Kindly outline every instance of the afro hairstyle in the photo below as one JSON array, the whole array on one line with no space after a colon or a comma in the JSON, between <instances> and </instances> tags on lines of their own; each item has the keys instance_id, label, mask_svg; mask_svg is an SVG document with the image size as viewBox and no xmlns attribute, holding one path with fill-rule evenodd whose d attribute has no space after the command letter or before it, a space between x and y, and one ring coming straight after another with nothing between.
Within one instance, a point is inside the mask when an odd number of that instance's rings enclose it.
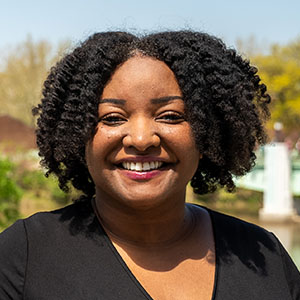
<instances>
[{"instance_id":1,"label":"afro hairstyle","mask_svg":"<svg viewBox=\"0 0 300 300\"><path fill-rule=\"evenodd\" d=\"M87 197L93 197L95 193L95 186L89 173L85 157L85 146L94 134L98 123L98 105L103 89L118 66L137 53L163 61L174 73L183 94L187 118L191 126L198 149L203 156L191 181L195 193L202 194L213 191L219 186L231 191L235 188L233 177L244 175L254 166L256 157L254 151L258 145L267 142L263 124L269 115L268 105L270 98L264 85L257 74L257 68L250 65L249 61L242 58L235 50L227 48L220 39L202 32L186 31L170 31L151 34L139 37L125 32L107 32L94 34L58 62L51 70L44 84L42 101L32 112L38 116L36 133L41 163L47 170L46 176L52 173L56 175L61 189L67 192L70 184L82 192Z\"/></svg>"}]
</instances>

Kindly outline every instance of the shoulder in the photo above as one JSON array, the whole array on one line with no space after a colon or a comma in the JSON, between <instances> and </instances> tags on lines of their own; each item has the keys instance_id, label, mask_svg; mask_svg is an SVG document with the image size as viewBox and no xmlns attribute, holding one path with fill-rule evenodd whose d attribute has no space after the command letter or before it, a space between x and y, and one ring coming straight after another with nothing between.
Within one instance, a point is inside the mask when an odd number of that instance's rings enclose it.
<instances>
[{"instance_id":1,"label":"shoulder","mask_svg":"<svg viewBox=\"0 0 300 300\"><path fill-rule=\"evenodd\" d=\"M272 233L261 227L252 223L250 223L238 218L222 213L203 207L201 209L205 209L210 217L215 237L218 239L217 243L230 243L241 245L256 242L254 241L261 242L269 248L273 248L277 242L277 240Z\"/></svg>"},{"instance_id":2,"label":"shoulder","mask_svg":"<svg viewBox=\"0 0 300 300\"><path fill-rule=\"evenodd\" d=\"M18 221L13 224L13 225L6 229L1 233L0 234L0 252L2 255L0 255L0 261L4 260L3 259L3 255L6 252L10 253L10 250L14 249L18 250L21 246L26 248L26 230L24 224L24 220L18 220Z\"/></svg>"},{"instance_id":3,"label":"shoulder","mask_svg":"<svg viewBox=\"0 0 300 300\"><path fill-rule=\"evenodd\" d=\"M235 217L208 209L207 210L209 213L215 232L221 232L224 237L228 235L233 238L237 238L241 235L243 236L243 240L246 239L264 239L268 237L274 242L276 242L276 238L274 237L272 233L261 227L257 225Z\"/></svg>"},{"instance_id":4,"label":"shoulder","mask_svg":"<svg viewBox=\"0 0 300 300\"><path fill-rule=\"evenodd\" d=\"M2 245L8 245L16 243L22 243L26 238L28 234L28 230L38 229L42 232L44 228L50 227L53 229L52 225L61 222L61 223L68 222L75 219L80 217L82 219L86 218L86 216L90 216L92 211L90 203L76 203L67 206L63 208L52 211L42 212L38 212L27 218L18 220L12 225L3 231L0 235L0 249L3 249Z\"/></svg>"},{"instance_id":5,"label":"shoulder","mask_svg":"<svg viewBox=\"0 0 300 300\"><path fill-rule=\"evenodd\" d=\"M0 234L0 299L22 299L24 288L31 278L35 278L33 273L40 274L47 260L51 261L51 266L53 266L58 258L56 254L63 248L67 252L70 245L74 247L79 240L84 242L93 228L92 224L96 226L93 211L90 202L86 201L73 204L57 210L46 212L39 212L23 220L19 220ZM64 257L67 257L67 253L65 253Z\"/></svg>"},{"instance_id":6,"label":"shoulder","mask_svg":"<svg viewBox=\"0 0 300 300\"><path fill-rule=\"evenodd\" d=\"M27 260L27 239L26 232L23 220L20 220L4 231L0 235L0 298L3 299L22 299L22 294L23 289Z\"/></svg>"},{"instance_id":7,"label":"shoulder","mask_svg":"<svg viewBox=\"0 0 300 300\"><path fill-rule=\"evenodd\" d=\"M27 248L27 243L36 239L38 244L43 238L48 239L52 236L64 234L65 232L70 231L83 230L94 216L92 207L89 201L85 201L72 204L57 210L37 213L25 219L19 220L0 234L0 248L2 252L7 250L8 252L10 247L18 249L23 247Z\"/></svg>"},{"instance_id":8,"label":"shoulder","mask_svg":"<svg viewBox=\"0 0 300 300\"><path fill-rule=\"evenodd\" d=\"M263 299L269 299L268 297L274 299L298 299L300 296L300 276L299 272L286 251L275 235L261 227L234 217L211 210L207 209L210 215L215 237L215 245L217 261L219 267L218 271L219 281L219 288L231 295L235 291L231 281L239 282L240 289L247 291L249 299L256 299L255 294L264 295ZM256 290L254 294L249 290L249 286L256 286ZM275 298L272 297L276 294Z\"/></svg>"},{"instance_id":9,"label":"shoulder","mask_svg":"<svg viewBox=\"0 0 300 300\"><path fill-rule=\"evenodd\" d=\"M241 262L258 271L263 271L266 258L275 257L280 257L280 244L274 234L259 226L245 221L232 216L207 209L210 215L215 237L216 252L219 250L220 258L225 260L233 256L231 255L238 257Z\"/></svg>"},{"instance_id":10,"label":"shoulder","mask_svg":"<svg viewBox=\"0 0 300 300\"><path fill-rule=\"evenodd\" d=\"M56 210L43 212L39 212L25 219L24 218L24 222L26 227L31 226L46 226L51 225L52 222L56 223L57 221L62 223L66 222L70 222L75 219L79 218L84 219L88 217L92 214L92 207L90 201L84 201L82 202L77 202Z\"/></svg>"},{"instance_id":11,"label":"shoulder","mask_svg":"<svg viewBox=\"0 0 300 300\"><path fill-rule=\"evenodd\" d=\"M90 223L92 223L94 219L94 215L92 207L90 201L85 201L72 204L57 210L46 212L41 212L37 213L26 219L24 219L24 223L29 241L32 242L36 240L38 244L39 243L44 240L62 239L69 235L74 235L82 233L88 230Z\"/></svg>"}]
</instances>

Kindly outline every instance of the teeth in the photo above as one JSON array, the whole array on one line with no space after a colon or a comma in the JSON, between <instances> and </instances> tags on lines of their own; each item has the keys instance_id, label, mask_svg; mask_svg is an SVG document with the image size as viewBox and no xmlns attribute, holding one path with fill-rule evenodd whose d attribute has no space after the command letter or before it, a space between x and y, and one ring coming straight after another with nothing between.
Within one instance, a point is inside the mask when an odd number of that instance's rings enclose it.
<instances>
[{"instance_id":1,"label":"teeth","mask_svg":"<svg viewBox=\"0 0 300 300\"><path fill-rule=\"evenodd\" d=\"M122 162L122 165L124 169L135 171L147 171L157 169L162 166L163 163L158 161L154 161L156 162L144 162L146 163L139 162L133 163L135 162Z\"/></svg>"},{"instance_id":2,"label":"teeth","mask_svg":"<svg viewBox=\"0 0 300 300\"><path fill-rule=\"evenodd\" d=\"M146 171L150 170L150 164L148 162L144 162L146 163L143 163L143 170Z\"/></svg>"},{"instance_id":3,"label":"teeth","mask_svg":"<svg viewBox=\"0 0 300 300\"><path fill-rule=\"evenodd\" d=\"M135 170L138 171L142 171L143 169L143 164L141 162L137 162L135 165Z\"/></svg>"}]
</instances>

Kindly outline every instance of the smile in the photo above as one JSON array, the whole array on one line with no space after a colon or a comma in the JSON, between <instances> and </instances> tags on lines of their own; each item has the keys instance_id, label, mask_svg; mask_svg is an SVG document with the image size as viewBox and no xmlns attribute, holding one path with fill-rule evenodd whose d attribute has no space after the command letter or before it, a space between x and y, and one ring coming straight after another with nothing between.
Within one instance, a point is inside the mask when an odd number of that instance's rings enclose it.
<instances>
[{"instance_id":1,"label":"smile","mask_svg":"<svg viewBox=\"0 0 300 300\"><path fill-rule=\"evenodd\" d=\"M127 170L134 171L143 172L148 171L155 170L159 168L163 165L163 162L159 161L153 161L149 162L122 162L122 167Z\"/></svg>"}]
</instances>

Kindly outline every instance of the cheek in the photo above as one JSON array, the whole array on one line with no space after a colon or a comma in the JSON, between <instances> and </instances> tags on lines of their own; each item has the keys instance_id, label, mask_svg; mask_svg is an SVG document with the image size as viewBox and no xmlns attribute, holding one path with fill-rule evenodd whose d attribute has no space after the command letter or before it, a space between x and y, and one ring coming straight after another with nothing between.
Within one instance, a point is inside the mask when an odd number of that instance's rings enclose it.
<instances>
[{"instance_id":1,"label":"cheek","mask_svg":"<svg viewBox=\"0 0 300 300\"><path fill-rule=\"evenodd\" d=\"M88 169L90 174L92 175L93 171L93 167L95 162L95 153L94 146L92 141L89 141L86 146L85 149L85 157Z\"/></svg>"},{"instance_id":2,"label":"cheek","mask_svg":"<svg viewBox=\"0 0 300 300\"><path fill-rule=\"evenodd\" d=\"M188 167L189 169L189 173L192 173L193 176L196 171L201 157L201 155L196 145L196 143L190 127L191 126L187 126L184 131L178 134L179 139L178 144L178 149L180 149L182 159Z\"/></svg>"},{"instance_id":3,"label":"cheek","mask_svg":"<svg viewBox=\"0 0 300 300\"><path fill-rule=\"evenodd\" d=\"M91 148L94 153L101 153L102 155L112 150L122 139L122 133L117 127L115 128L111 128L108 130L103 126L99 126L99 127L91 142Z\"/></svg>"},{"instance_id":4,"label":"cheek","mask_svg":"<svg viewBox=\"0 0 300 300\"><path fill-rule=\"evenodd\" d=\"M171 144L176 148L181 150L187 153L188 152L192 151L193 152L197 152L199 155L199 151L197 150L195 140L190 127L187 123L181 127L173 127L165 128L163 135L163 137L167 139L169 142Z\"/></svg>"},{"instance_id":5,"label":"cheek","mask_svg":"<svg viewBox=\"0 0 300 300\"><path fill-rule=\"evenodd\" d=\"M201 155L197 147L193 136L191 131L190 126L183 126L185 127L174 129L169 129L167 134L164 136L166 143L167 147L172 151L174 151L177 157L181 162L184 168L184 172L189 176L193 176L197 169Z\"/></svg>"}]
</instances>

